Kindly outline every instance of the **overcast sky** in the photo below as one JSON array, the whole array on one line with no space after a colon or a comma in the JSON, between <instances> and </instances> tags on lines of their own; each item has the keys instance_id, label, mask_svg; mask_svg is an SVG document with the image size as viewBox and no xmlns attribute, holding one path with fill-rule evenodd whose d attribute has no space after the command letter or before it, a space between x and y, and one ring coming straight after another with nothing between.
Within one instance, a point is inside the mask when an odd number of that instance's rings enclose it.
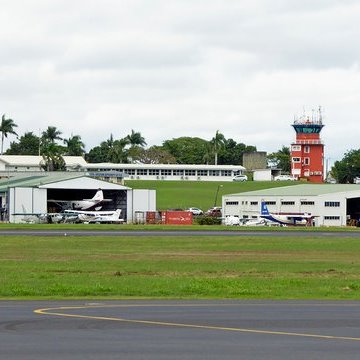
<instances>
[{"instance_id":1,"label":"overcast sky","mask_svg":"<svg viewBox=\"0 0 360 360\"><path fill-rule=\"evenodd\" d=\"M258 150L273 152L295 140L295 133L291 125L295 116L322 105L325 126L321 134L326 146L326 157L332 162L343 157L346 151L359 148L360 86L359 62L360 58L360 0L113 0L0 0L0 112L16 121L20 135L27 131L39 132L51 125L61 129L64 137L80 134L88 150L107 139L111 132L117 139L125 136L133 130L141 132L149 145L160 145L164 140L185 136L199 137L210 140L218 129L227 138L250 145L255 145Z\"/></svg>"}]
</instances>

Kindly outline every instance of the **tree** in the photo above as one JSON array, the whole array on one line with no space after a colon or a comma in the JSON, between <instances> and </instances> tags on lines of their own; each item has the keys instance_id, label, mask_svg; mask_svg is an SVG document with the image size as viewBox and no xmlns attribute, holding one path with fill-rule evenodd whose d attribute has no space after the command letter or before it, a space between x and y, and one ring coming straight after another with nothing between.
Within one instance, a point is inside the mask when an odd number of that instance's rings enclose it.
<instances>
[{"instance_id":1,"label":"tree","mask_svg":"<svg viewBox=\"0 0 360 360\"><path fill-rule=\"evenodd\" d=\"M356 150L351 150L346 153L345 154L343 159L335 162L331 170L331 173L338 183L353 183L354 178L360 175L360 149Z\"/></svg>"},{"instance_id":2,"label":"tree","mask_svg":"<svg viewBox=\"0 0 360 360\"><path fill-rule=\"evenodd\" d=\"M26 132L25 134L20 137L18 142L11 142L9 148L6 152L6 154L11 155L38 155L39 151L40 138L37 136L32 133L34 132Z\"/></svg>"},{"instance_id":3,"label":"tree","mask_svg":"<svg viewBox=\"0 0 360 360\"><path fill-rule=\"evenodd\" d=\"M9 119L5 119L5 114L3 114L2 117L1 126L0 124L1 140L1 155L3 155L3 148L4 138L7 138L8 134L16 135L17 137L17 134L14 129L17 126L12 119L8 118Z\"/></svg>"},{"instance_id":4,"label":"tree","mask_svg":"<svg viewBox=\"0 0 360 360\"><path fill-rule=\"evenodd\" d=\"M131 130L131 134L127 135L126 138L127 139L129 144L130 144L130 148L137 147L142 147L146 145L147 144L144 137L142 137L140 132L136 132L133 130Z\"/></svg>"},{"instance_id":5,"label":"tree","mask_svg":"<svg viewBox=\"0 0 360 360\"><path fill-rule=\"evenodd\" d=\"M72 135L69 139L65 139L63 140L67 147L66 152L65 154L69 156L83 156L85 153L85 145L81 140L81 136L79 135Z\"/></svg>"},{"instance_id":6,"label":"tree","mask_svg":"<svg viewBox=\"0 0 360 360\"><path fill-rule=\"evenodd\" d=\"M176 139L168 140L164 141L162 147L175 158L177 163L184 164L204 164L204 157L206 153L208 141L200 138L194 137L181 137Z\"/></svg>"},{"instance_id":7,"label":"tree","mask_svg":"<svg viewBox=\"0 0 360 360\"><path fill-rule=\"evenodd\" d=\"M225 139L223 149L219 153L218 159L218 163L224 165L243 165L243 154L246 152L254 152L257 150L255 146L249 145L242 143L237 143L232 139Z\"/></svg>"},{"instance_id":8,"label":"tree","mask_svg":"<svg viewBox=\"0 0 360 360\"><path fill-rule=\"evenodd\" d=\"M53 126L48 126L48 127L42 134L42 138L46 140L51 142L55 142L55 140L62 140L62 137L59 136L63 133L55 127Z\"/></svg>"},{"instance_id":9,"label":"tree","mask_svg":"<svg viewBox=\"0 0 360 360\"><path fill-rule=\"evenodd\" d=\"M218 154L220 150L224 148L225 143L225 139L224 135L219 132L219 130L217 130L214 138L210 141L213 147L213 150L215 158L215 165L219 164L218 163Z\"/></svg>"},{"instance_id":10,"label":"tree","mask_svg":"<svg viewBox=\"0 0 360 360\"><path fill-rule=\"evenodd\" d=\"M286 173L290 173L291 167L290 151L289 147L283 146L282 147L282 148L276 152L272 153L268 155L268 161L274 166L281 169L282 171Z\"/></svg>"},{"instance_id":11,"label":"tree","mask_svg":"<svg viewBox=\"0 0 360 360\"><path fill-rule=\"evenodd\" d=\"M43 146L42 151L43 162L42 167L47 171L65 171L66 169L66 165L62 155L64 152L64 147L60 146L54 142L47 141Z\"/></svg>"},{"instance_id":12,"label":"tree","mask_svg":"<svg viewBox=\"0 0 360 360\"><path fill-rule=\"evenodd\" d=\"M139 147L137 153L133 156L133 160L136 160L144 164L174 164L176 163L176 159L170 153L159 146L153 146L148 149L140 148Z\"/></svg>"}]
</instances>

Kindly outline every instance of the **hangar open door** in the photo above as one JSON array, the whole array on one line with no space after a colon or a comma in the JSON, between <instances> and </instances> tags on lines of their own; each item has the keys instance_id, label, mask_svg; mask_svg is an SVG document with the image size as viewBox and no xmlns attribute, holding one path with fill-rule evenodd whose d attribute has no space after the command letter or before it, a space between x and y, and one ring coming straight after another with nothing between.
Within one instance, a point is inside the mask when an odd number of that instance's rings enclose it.
<instances>
[{"instance_id":1,"label":"hangar open door","mask_svg":"<svg viewBox=\"0 0 360 360\"><path fill-rule=\"evenodd\" d=\"M360 198L350 198L352 199L347 199L347 208L346 210L347 218L348 222L350 219L353 223L355 221L359 222L360 218ZM353 225L358 225L356 224L350 224Z\"/></svg>"}]
</instances>

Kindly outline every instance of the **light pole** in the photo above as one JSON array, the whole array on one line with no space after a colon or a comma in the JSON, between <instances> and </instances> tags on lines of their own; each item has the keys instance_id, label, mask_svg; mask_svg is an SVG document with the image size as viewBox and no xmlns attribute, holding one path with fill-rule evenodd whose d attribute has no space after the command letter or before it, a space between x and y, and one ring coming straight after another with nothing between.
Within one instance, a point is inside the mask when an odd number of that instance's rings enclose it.
<instances>
[{"instance_id":1,"label":"light pole","mask_svg":"<svg viewBox=\"0 0 360 360\"><path fill-rule=\"evenodd\" d=\"M220 187L223 187L223 185L218 185L217 187L214 203L214 207L216 207L217 199Z\"/></svg>"}]
</instances>

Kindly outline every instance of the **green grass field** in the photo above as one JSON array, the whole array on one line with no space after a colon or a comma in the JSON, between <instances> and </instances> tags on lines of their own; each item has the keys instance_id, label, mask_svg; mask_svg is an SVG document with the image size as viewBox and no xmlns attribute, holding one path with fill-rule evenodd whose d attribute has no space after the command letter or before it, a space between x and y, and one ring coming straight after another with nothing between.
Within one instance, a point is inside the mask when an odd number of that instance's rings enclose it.
<instances>
[{"instance_id":1,"label":"green grass field","mask_svg":"<svg viewBox=\"0 0 360 360\"><path fill-rule=\"evenodd\" d=\"M298 185L298 182L288 181L276 182L272 181L256 182L252 181L244 182L206 182L184 181L149 181L134 180L130 181L126 181L125 185L135 189L155 189L157 192L157 206L158 210L165 210L171 208L179 208L184 209L190 207L198 207L205 211L214 205L218 185L222 185L219 189L216 206L221 206L221 199L222 195L265 189L274 187Z\"/></svg>"},{"instance_id":2,"label":"green grass field","mask_svg":"<svg viewBox=\"0 0 360 360\"><path fill-rule=\"evenodd\" d=\"M36 237L22 236L14 237L2 236L0 243L0 299L80 298L181 298L302 299L360 299L360 243L358 239L348 238L279 238L275 236L266 238L254 237L142 237L123 236L119 237Z\"/></svg>"}]
</instances>

